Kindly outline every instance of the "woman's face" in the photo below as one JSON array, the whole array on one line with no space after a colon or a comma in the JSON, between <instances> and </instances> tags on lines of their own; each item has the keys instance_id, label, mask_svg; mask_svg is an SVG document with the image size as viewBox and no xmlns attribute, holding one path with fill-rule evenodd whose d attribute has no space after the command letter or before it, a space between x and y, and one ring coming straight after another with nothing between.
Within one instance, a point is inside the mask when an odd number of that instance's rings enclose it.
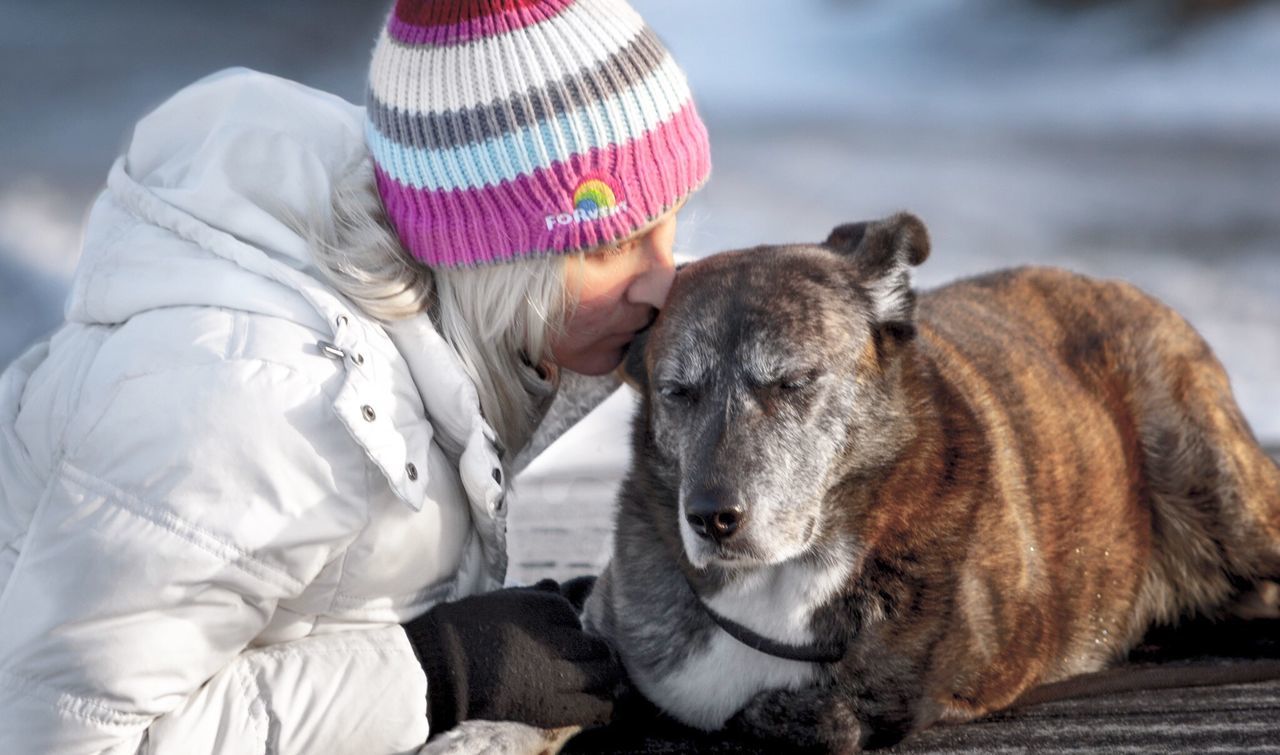
<instances>
[{"instance_id":1,"label":"woman's face","mask_svg":"<svg viewBox=\"0 0 1280 755\"><path fill-rule=\"evenodd\" d=\"M613 247L585 255L581 265L572 259L567 263L566 284L569 293L579 304L569 313L562 333L552 337L551 350L552 360L560 367L585 375L605 375L620 365L626 347L637 332L648 325L664 302L674 277L673 245L676 227L676 214L674 209L647 230Z\"/></svg>"}]
</instances>

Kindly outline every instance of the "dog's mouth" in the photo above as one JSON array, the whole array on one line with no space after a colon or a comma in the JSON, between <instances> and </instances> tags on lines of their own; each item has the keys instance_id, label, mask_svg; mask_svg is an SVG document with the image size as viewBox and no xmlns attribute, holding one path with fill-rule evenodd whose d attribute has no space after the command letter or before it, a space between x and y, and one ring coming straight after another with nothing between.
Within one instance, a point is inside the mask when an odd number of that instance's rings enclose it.
<instances>
[{"instance_id":1,"label":"dog's mouth","mask_svg":"<svg viewBox=\"0 0 1280 755\"><path fill-rule=\"evenodd\" d=\"M779 564L810 550L819 538L820 517L815 515L808 518L803 527L803 532L794 541L789 538L776 543L771 547L748 532L727 541L716 541L690 536L685 543L686 557L695 568L702 569L712 567L736 570L757 568Z\"/></svg>"},{"instance_id":2,"label":"dog's mouth","mask_svg":"<svg viewBox=\"0 0 1280 755\"><path fill-rule=\"evenodd\" d=\"M690 548L686 546L686 555L696 568L703 569L714 566L719 568L734 569L750 568L767 565L771 562L767 554L761 551L757 545L746 540L737 540L726 543L717 543L699 540Z\"/></svg>"}]
</instances>

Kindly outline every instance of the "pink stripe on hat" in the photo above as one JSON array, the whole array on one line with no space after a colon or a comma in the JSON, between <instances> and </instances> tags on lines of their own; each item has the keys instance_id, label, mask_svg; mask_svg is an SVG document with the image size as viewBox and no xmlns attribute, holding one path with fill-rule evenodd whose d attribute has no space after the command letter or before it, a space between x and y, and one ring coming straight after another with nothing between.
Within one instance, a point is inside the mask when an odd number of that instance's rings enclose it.
<instances>
[{"instance_id":1,"label":"pink stripe on hat","mask_svg":"<svg viewBox=\"0 0 1280 755\"><path fill-rule=\"evenodd\" d=\"M436 191L409 188L377 169L378 186L391 221L410 253L430 266L460 267L509 261L518 257L537 256L592 249L629 236L663 214L704 182L710 169L705 129L691 102L673 118L647 134L628 143L573 156L548 168L485 188ZM598 181L606 185L614 195L593 207L584 200L575 207L575 197Z\"/></svg>"},{"instance_id":2,"label":"pink stripe on hat","mask_svg":"<svg viewBox=\"0 0 1280 755\"><path fill-rule=\"evenodd\" d=\"M398 0L388 23L388 31L392 37L407 44L445 45L463 43L479 38L493 36L526 27L552 17L573 3L573 0L469 0L465 2L411 2L407 0Z\"/></svg>"}]
</instances>

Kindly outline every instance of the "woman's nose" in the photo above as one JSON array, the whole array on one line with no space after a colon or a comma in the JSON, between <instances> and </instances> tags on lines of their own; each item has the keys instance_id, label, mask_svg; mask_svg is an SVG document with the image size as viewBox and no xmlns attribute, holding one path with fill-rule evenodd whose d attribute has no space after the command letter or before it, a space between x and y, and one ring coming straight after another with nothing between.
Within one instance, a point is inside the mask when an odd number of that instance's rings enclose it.
<instances>
[{"instance_id":1,"label":"woman's nose","mask_svg":"<svg viewBox=\"0 0 1280 755\"><path fill-rule=\"evenodd\" d=\"M664 303L674 279L675 271L673 252L671 248L654 245L654 248L646 250L644 268L639 271L627 290L627 299L634 304L646 304L655 308L661 308Z\"/></svg>"}]
</instances>

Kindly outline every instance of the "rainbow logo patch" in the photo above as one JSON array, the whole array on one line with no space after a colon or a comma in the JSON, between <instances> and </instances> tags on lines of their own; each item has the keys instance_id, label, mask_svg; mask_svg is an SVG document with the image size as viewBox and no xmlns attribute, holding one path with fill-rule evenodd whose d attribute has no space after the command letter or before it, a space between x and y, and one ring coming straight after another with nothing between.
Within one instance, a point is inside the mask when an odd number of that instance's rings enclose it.
<instances>
[{"instance_id":1,"label":"rainbow logo patch","mask_svg":"<svg viewBox=\"0 0 1280 755\"><path fill-rule=\"evenodd\" d=\"M588 178L579 183L573 194L573 211L548 214L544 219L547 230L552 230L558 225L569 225L604 219L627 210L626 200L619 201L613 186L608 182L600 178Z\"/></svg>"},{"instance_id":2,"label":"rainbow logo patch","mask_svg":"<svg viewBox=\"0 0 1280 755\"><path fill-rule=\"evenodd\" d=\"M615 207L617 203L613 188L600 179L589 179L582 182L574 192L573 203L575 210L595 210Z\"/></svg>"}]
</instances>

